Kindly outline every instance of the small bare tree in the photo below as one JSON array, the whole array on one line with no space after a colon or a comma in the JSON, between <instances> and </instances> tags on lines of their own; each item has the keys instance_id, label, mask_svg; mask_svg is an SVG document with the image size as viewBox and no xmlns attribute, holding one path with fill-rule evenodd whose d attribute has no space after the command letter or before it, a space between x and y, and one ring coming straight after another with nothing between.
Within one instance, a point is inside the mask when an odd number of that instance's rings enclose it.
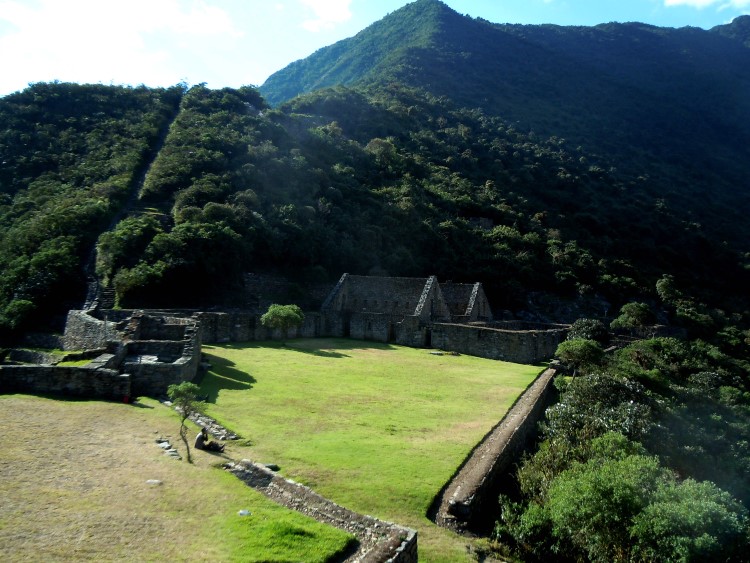
<instances>
[{"instance_id":1,"label":"small bare tree","mask_svg":"<svg viewBox=\"0 0 750 563\"><path fill-rule=\"evenodd\" d=\"M203 402L197 399L199 388L195 383L185 381L179 384L173 384L168 387L167 393L175 408L179 414L181 423L180 430L180 436L186 447L188 463L192 463L191 455L187 433L188 429L185 423L188 418L203 411Z\"/></svg>"}]
</instances>

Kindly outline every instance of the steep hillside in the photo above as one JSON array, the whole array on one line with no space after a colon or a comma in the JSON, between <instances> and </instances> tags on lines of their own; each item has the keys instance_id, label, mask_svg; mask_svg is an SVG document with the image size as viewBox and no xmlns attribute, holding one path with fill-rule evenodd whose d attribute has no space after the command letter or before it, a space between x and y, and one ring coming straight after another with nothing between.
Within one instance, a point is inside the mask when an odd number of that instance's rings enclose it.
<instances>
[{"instance_id":1,"label":"steep hillside","mask_svg":"<svg viewBox=\"0 0 750 563\"><path fill-rule=\"evenodd\" d=\"M85 291L84 267L101 230L105 229L135 190L146 167L153 157L160 138L176 112L183 91L181 87L166 89L128 88L39 83L21 92L0 99L0 233L0 338L8 330L21 330L44 326L55 313L63 313L66 307L80 307Z\"/></svg>"},{"instance_id":2,"label":"steep hillside","mask_svg":"<svg viewBox=\"0 0 750 563\"><path fill-rule=\"evenodd\" d=\"M750 208L747 167L750 156L750 50L744 44L748 18L739 18L733 24L709 31L692 28L669 29L637 24L606 24L594 27L498 25L461 16L437 0L418 0L381 20L354 37L324 49L270 77L260 90L273 104L329 84L364 85L397 83L424 89L437 96L445 96L460 106L479 108L536 135L561 137L630 177L649 177L652 195L665 198L688 218L746 250L742 217Z\"/></svg>"},{"instance_id":3,"label":"steep hillside","mask_svg":"<svg viewBox=\"0 0 750 563\"><path fill-rule=\"evenodd\" d=\"M541 140L500 119L418 90L398 86L320 90L270 111L254 88L211 90L201 86L168 92L44 84L1 101L8 118L4 139L27 139L31 120L47 140L33 150L7 142L2 146L5 175L2 214L2 325L9 331L79 304L84 290L83 267L96 240L96 273L104 286L113 289L121 306L204 306L236 304L244 271L274 271L302 281L333 281L344 271L408 276L436 274L444 279L482 281L496 307L523 310L528 292L541 291L567 298L581 296L607 300L613 309L632 297L655 296L655 282L668 274L689 294L736 311L745 310L748 273L741 256L657 193L647 178L631 178L608 171L602 160L559 139ZM130 214L113 226L108 225L134 188L141 190ZM152 100L132 113L130 96ZM171 124L157 153L152 152L166 125ZM103 112L96 99L112 105ZM148 163L148 171L140 184L141 172Z\"/></svg>"}]
</instances>

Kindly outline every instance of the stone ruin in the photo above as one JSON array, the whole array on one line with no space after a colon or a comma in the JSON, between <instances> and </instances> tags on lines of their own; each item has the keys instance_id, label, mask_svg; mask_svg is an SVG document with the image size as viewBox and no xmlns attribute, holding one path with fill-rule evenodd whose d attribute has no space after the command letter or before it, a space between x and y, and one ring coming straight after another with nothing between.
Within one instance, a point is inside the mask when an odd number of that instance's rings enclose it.
<instances>
[{"instance_id":1,"label":"stone ruin","mask_svg":"<svg viewBox=\"0 0 750 563\"><path fill-rule=\"evenodd\" d=\"M85 366L58 366L52 356L42 354L30 359L37 365L17 362L13 365L0 365L0 392L26 392L62 394L72 396L104 398L129 401L131 397L163 395L170 384L193 380L198 373L201 355L201 335L199 322L192 318L171 314L146 313L142 311L129 312L88 310L69 312L64 336L59 340L65 350L85 350L79 356L91 359Z\"/></svg>"},{"instance_id":2,"label":"stone ruin","mask_svg":"<svg viewBox=\"0 0 750 563\"><path fill-rule=\"evenodd\" d=\"M567 325L545 325L515 321L496 321L481 283L464 284L438 281L437 277L417 278L362 276L344 274L323 300L317 311L306 311L304 324L285 335L262 326L260 318L270 300L265 291L273 293L275 302L288 282L269 277L247 276L253 291L238 309L217 311L171 310L122 310L94 308L69 312L62 344L65 350L84 350L93 359L83 367L55 367L49 359L39 358L36 365L0 365L0 392L27 391L113 398L126 398L143 395L162 396L170 384L195 380L201 361L201 343L237 342L302 337L329 337L350 338L439 350L519 363L534 364L551 358L567 331ZM301 299L306 306L325 293L318 288Z\"/></svg>"}]
</instances>

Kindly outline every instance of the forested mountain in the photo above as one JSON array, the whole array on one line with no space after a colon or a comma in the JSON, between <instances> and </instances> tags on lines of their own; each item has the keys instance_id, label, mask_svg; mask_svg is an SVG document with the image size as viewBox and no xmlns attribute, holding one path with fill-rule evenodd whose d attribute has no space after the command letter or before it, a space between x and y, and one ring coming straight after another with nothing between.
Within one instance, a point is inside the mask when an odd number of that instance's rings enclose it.
<instances>
[{"instance_id":1,"label":"forested mountain","mask_svg":"<svg viewBox=\"0 0 750 563\"><path fill-rule=\"evenodd\" d=\"M669 30L634 24L576 28L498 25L461 16L437 0L418 0L360 33L274 75L262 88L273 102L323 85L348 84L310 92L271 109L255 88L210 90L202 86L156 90L41 83L0 100L2 170L0 320L7 331L17 329L82 300L84 268L97 241L95 272L103 286L115 289L120 306L199 306L235 302L243 271L273 271L307 280L335 280L342 272L437 275L445 279L481 280L498 308L522 311L529 291L605 299L613 309L633 297L655 298L655 282L668 274L698 302L744 312L749 258L744 217L748 212L747 161L750 101L746 17L715 30Z\"/></svg>"},{"instance_id":2,"label":"forested mountain","mask_svg":"<svg viewBox=\"0 0 750 563\"><path fill-rule=\"evenodd\" d=\"M651 192L666 199L697 221L718 230L720 237L743 241L742 213L750 204L746 164L750 158L750 50L747 46L750 16L740 17L731 24L708 31L694 28L668 29L633 23L580 27L501 25L462 16L437 0L417 0L349 39L325 48L271 76L259 89L272 105L324 86L400 83L451 99L462 107L481 108L486 114L498 116L523 132L565 139L571 147L579 146L624 173L648 178Z\"/></svg>"}]
</instances>

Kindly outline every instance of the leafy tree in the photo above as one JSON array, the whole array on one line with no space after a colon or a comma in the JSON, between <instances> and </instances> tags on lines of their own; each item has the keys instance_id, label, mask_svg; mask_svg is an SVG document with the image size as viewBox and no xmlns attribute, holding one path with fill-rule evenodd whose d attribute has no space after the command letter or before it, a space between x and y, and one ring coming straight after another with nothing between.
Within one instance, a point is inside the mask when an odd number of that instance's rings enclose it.
<instances>
[{"instance_id":1,"label":"leafy tree","mask_svg":"<svg viewBox=\"0 0 750 563\"><path fill-rule=\"evenodd\" d=\"M549 492L548 510L554 536L567 540L590 561L610 562L615 561L628 561L630 557L630 528L635 518L648 505L650 498L669 475L656 458L640 455L632 455L619 459L593 459L584 464L577 465L560 475L551 486Z\"/></svg>"},{"instance_id":2,"label":"leafy tree","mask_svg":"<svg viewBox=\"0 0 750 563\"><path fill-rule=\"evenodd\" d=\"M559 343L557 348L555 354L562 362L574 369L575 376L580 368L589 369L597 365L602 361L604 354L602 347L597 341L580 338L576 338Z\"/></svg>"},{"instance_id":3,"label":"leafy tree","mask_svg":"<svg viewBox=\"0 0 750 563\"><path fill-rule=\"evenodd\" d=\"M627 440L621 433L610 432L592 441L585 451L579 449L568 465L553 475L547 491L526 507L502 497L503 512L494 532L500 540L517 542L525 559L543 561L553 552L562 561L718 561L741 560L748 547L748 512L742 505L712 483L691 480L679 481L673 473L661 465L657 457L648 455L641 444Z\"/></svg>"},{"instance_id":4,"label":"leafy tree","mask_svg":"<svg viewBox=\"0 0 750 563\"><path fill-rule=\"evenodd\" d=\"M568 340L581 339L596 341L603 346L607 344L610 336L608 330L602 322L596 319L579 318L572 324L567 337Z\"/></svg>"},{"instance_id":5,"label":"leafy tree","mask_svg":"<svg viewBox=\"0 0 750 563\"><path fill-rule=\"evenodd\" d=\"M639 302L633 302L624 304L620 311L620 315L610 323L611 328L616 329L634 329L643 328L654 321L654 316L647 304Z\"/></svg>"},{"instance_id":6,"label":"leafy tree","mask_svg":"<svg viewBox=\"0 0 750 563\"><path fill-rule=\"evenodd\" d=\"M179 415L180 419L180 436L186 448L188 463L192 463L191 455L188 437L188 429L185 423L190 417L201 412L203 407L203 403L197 399L199 388L195 383L185 381L181 383L169 385L167 393Z\"/></svg>"},{"instance_id":7,"label":"leafy tree","mask_svg":"<svg viewBox=\"0 0 750 563\"><path fill-rule=\"evenodd\" d=\"M682 482L669 481L659 486L646 507L634 518L630 532L633 543L633 550L643 561L731 561L746 556L750 547L747 535L748 511L727 493L709 481L699 482L688 479Z\"/></svg>"},{"instance_id":8,"label":"leafy tree","mask_svg":"<svg viewBox=\"0 0 750 563\"><path fill-rule=\"evenodd\" d=\"M273 329L281 330L284 340L287 336L290 328L301 326L304 320L304 315L300 307L296 305L287 305L271 304L268 309L261 317L261 323L266 327Z\"/></svg>"}]
</instances>

